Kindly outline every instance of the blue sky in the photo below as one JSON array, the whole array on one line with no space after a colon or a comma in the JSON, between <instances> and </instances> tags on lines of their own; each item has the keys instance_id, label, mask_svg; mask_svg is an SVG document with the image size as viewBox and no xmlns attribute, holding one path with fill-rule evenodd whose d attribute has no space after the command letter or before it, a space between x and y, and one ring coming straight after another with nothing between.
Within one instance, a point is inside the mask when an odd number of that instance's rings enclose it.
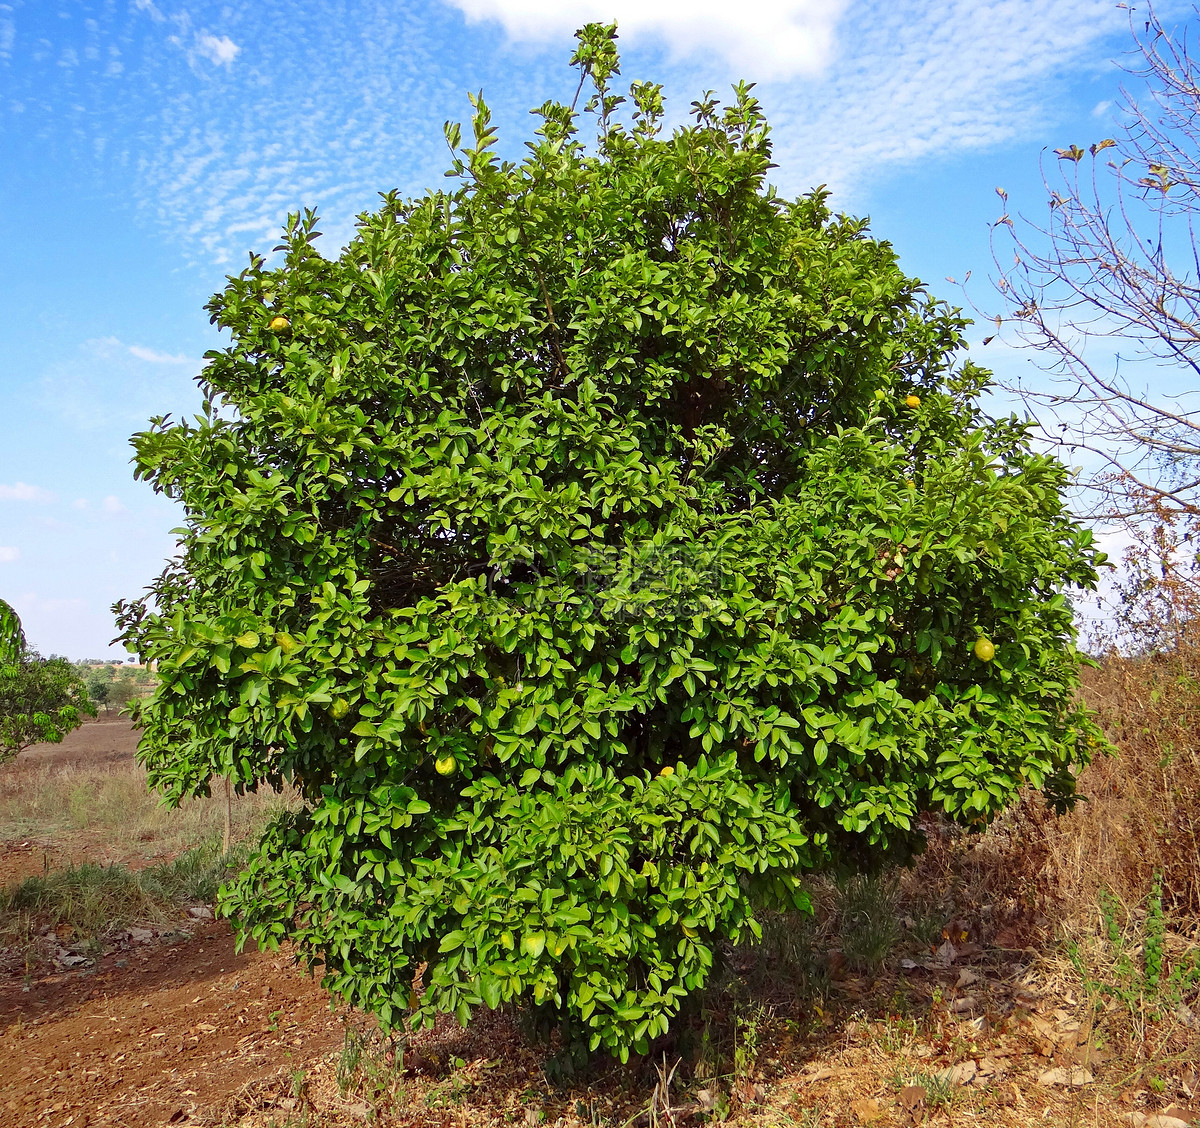
<instances>
[{"instance_id":1,"label":"blue sky","mask_svg":"<svg viewBox=\"0 0 1200 1128\"><path fill-rule=\"evenodd\" d=\"M467 118L467 90L483 89L513 155L530 132L529 107L572 94L571 30L589 17L619 19L624 78L660 80L677 117L703 89L725 90L738 77L754 80L775 130L778 185L791 195L827 182L837 207L871 216L875 232L896 244L903 266L953 301L963 297L945 278L973 272L972 297L989 307L989 225L1000 213L995 186L1007 188L1012 208L1037 216L1044 205L1038 163L1044 149L1107 137L1122 75L1113 62L1128 46L1127 14L1108 0L729 0L269 0L227 4L180 0L0 0L0 363L0 594L18 608L34 646L75 658L111 654L111 601L139 593L171 551L178 513L130 474L128 437L152 415L194 410L201 354L219 343L202 305L251 250L268 251L289 208L319 207L326 252L333 255L381 189L415 193L439 184L446 159L441 123ZM978 356L1010 369L1030 362L1005 350Z\"/></svg>"}]
</instances>

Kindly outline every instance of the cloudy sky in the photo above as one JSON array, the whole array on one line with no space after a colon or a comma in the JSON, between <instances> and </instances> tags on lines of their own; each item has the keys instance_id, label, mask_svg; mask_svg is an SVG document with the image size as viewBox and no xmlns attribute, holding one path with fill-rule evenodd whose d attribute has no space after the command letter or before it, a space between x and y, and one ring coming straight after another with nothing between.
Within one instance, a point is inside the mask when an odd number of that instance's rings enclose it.
<instances>
[{"instance_id":1,"label":"cloudy sky","mask_svg":"<svg viewBox=\"0 0 1200 1128\"><path fill-rule=\"evenodd\" d=\"M989 224L1000 214L995 187L1007 188L1012 208L1037 216L1044 205L1038 166L1044 150L1107 136L1128 39L1128 15L1108 0L558 0L258 0L254 4L174 0L0 0L0 366L0 594L16 606L36 647L78 658L109 654L112 600L139 593L169 554L178 513L130 474L128 436L153 415L194 411L199 357L219 342L202 305L251 250L269 250L288 209L318 206L330 255L382 189L416 193L440 183L446 159L441 123L468 116L467 90L484 90L512 155L530 133L529 106L572 95L571 31L589 17L619 19L624 78L662 81L676 118L703 89L725 90L736 78L754 79L775 130L778 186L790 194L826 182L838 207L871 216L874 230L897 246L903 266L955 301L963 296L946 278L973 272L972 297L988 307ZM1000 365L1026 365L1027 359L996 352Z\"/></svg>"}]
</instances>

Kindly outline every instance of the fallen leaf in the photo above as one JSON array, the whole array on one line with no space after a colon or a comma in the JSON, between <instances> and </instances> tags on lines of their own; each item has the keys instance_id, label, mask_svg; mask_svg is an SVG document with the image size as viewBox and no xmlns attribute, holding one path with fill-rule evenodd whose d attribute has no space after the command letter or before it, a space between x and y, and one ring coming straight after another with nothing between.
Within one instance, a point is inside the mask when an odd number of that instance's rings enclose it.
<instances>
[{"instance_id":1,"label":"fallen leaf","mask_svg":"<svg viewBox=\"0 0 1200 1128\"><path fill-rule=\"evenodd\" d=\"M976 1076L977 1067L974 1061L968 1060L937 1073L935 1077L951 1085L966 1085Z\"/></svg>"},{"instance_id":2,"label":"fallen leaf","mask_svg":"<svg viewBox=\"0 0 1200 1128\"><path fill-rule=\"evenodd\" d=\"M1069 1069L1060 1067L1046 1071L1038 1077L1039 1084L1049 1087L1062 1085L1072 1087L1081 1087L1090 1083L1095 1079L1090 1071L1080 1068Z\"/></svg>"},{"instance_id":3,"label":"fallen leaf","mask_svg":"<svg viewBox=\"0 0 1200 1128\"><path fill-rule=\"evenodd\" d=\"M831 1078L838 1075L841 1071L828 1068L819 1068L812 1073L805 1076L806 1083L814 1083Z\"/></svg>"},{"instance_id":4,"label":"fallen leaf","mask_svg":"<svg viewBox=\"0 0 1200 1128\"><path fill-rule=\"evenodd\" d=\"M1090 1045L1084 1045L1077 1048L1071 1056L1071 1064L1080 1067L1090 1067L1104 1064L1113 1059L1113 1054L1109 1051L1097 1048Z\"/></svg>"},{"instance_id":5,"label":"fallen leaf","mask_svg":"<svg viewBox=\"0 0 1200 1128\"><path fill-rule=\"evenodd\" d=\"M953 963L957 955L955 947L951 940L947 939L935 950L933 958L927 962L927 966L947 968Z\"/></svg>"},{"instance_id":6,"label":"fallen leaf","mask_svg":"<svg viewBox=\"0 0 1200 1128\"><path fill-rule=\"evenodd\" d=\"M862 1124L872 1123L880 1118L883 1114L883 1108L880 1102L874 1098L868 1098L851 1101L851 1110Z\"/></svg>"},{"instance_id":7,"label":"fallen leaf","mask_svg":"<svg viewBox=\"0 0 1200 1128\"><path fill-rule=\"evenodd\" d=\"M912 1115L924 1108L926 1101L926 1090L920 1085L906 1085L899 1091L899 1102L904 1110Z\"/></svg>"}]
</instances>

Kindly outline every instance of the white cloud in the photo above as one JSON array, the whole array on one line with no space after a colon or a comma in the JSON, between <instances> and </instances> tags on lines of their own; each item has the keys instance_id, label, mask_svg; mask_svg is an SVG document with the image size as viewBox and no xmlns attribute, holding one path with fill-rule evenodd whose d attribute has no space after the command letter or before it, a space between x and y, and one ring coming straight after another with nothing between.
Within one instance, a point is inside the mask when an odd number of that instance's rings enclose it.
<instances>
[{"instance_id":1,"label":"white cloud","mask_svg":"<svg viewBox=\"0 0 1200 1128\"><path fill-rule=\"evenodd\" d=\"M208 59L215 64L229 67L242 49L227 36L218 37L210 33L197 33L195 41L195 52L201 56Z\"/></svg>"},{"instance_id":2,"label":"white cloud","mask_svg":"<svg viewBox=\"0 0 1200 1128\"><path fill-rule=\"evenodd\" d=\"M153 2L153 0L133 0L133 6L135 10L141 11L146 13L156 22L164 22L166 18Z\"/></svg>"},{"instance_id":3,"label":"white cloud","mask_svg":"<svg viewBox=\"0 0 1200 1128\"><path fill-rule=\"evenodd\" d=\"M1104 117L1113 105L1112 100L1102 100L1096 104L1091 112L1093 117L1098 118Z\"/></svg>"},{"instance_id":4,"label":"white cloud","mask_svg":"<svg viewBox=\"0 0 1200 1128\"><path fill-rule=\"evenodd\" d=\"M102 505L104 512L110 514L117 514L125 511L125 507L115 495L107 495L103 500Z\"/></svg>"},{"instance_id":5,"label":"white cloud","mask_svg":"<svg viewBox=\"0 0 1200 1128\"><path fill-rule=\"evenodd\" d=\"M19 558L20 554L19 550L15 547L5 546L0 546L0 564L10 563L14 562Z\"/></svg>"},{"instance_id":6,"label":"white cloud","mask_svg":"<svg viewBox=\"0 0 1200 1128\"><path fill-rule=\"evenodd\" d=\"M114 16L102 20L101 58L67 73L51 64L66 43L55 40L46 63L14 78L9 104L27 105L20 129L93 144L102 121L112 143L88 158L105 164L103 175L166 229L185 256L222 264L274 243L284 214L306 205L321 209L325 254L353 231L353 217L393 186L408 194L441 184L447 158L438 122L467 116L466 86L484 88L506 156L518 154L529 129L527 109L551 97L570 100L575 78L566 65L573 30L588 18L619 19L624 80L647 77L664 83L670 124L685 120L689 102L706 88L723 92L739 77L754 81L774 130L777 183L790 196L823 182L835 189L835 207L867 211L873 187L905 168L1043 138L1046 124L1078 113L1079 81L1103 72L1127 44L1126 17L1106 0L755 0L739 5L709 0L450 0L440 3L334 0L307 6L284 0L220 7L220 25L201 25L178 0L135 0L142 39L126 70L119 100L102 74L105 42L127 51L124 25ZM1090 101L1115 94L1118 76L1112 73Z\"/></svg>"},{"instance_id":7,"label":"white cloud","mask_svg":"<svg viewBox=\"0 0 1200 1128\"><path fill-rule=\"evenodd\" d=\"M18 481L12 485L0 484L0 501L17 501L30 502L38 504L49 504L55 502L55 495L50 491Z\"/></svg>"},{"instance_id":8,"label":"white cloud","mask_svg":"<svg viewBox=\"0 0 1200 1128\"><path fill-rule=\"evenodd\" d=\"M191 363L193 359L183 354L173 355L137 345L132 345L127 347L129 353L136 358L152 363L167 364L186 364Z\"/></svg>"},{"instance_id":9,"label":"white cloud","mask_svg":"<svg viewBox=\"0 0 1200 1128\"><path fill-rule=\"evenodd\" d=\"M1083 71L1109 68L1112 49L1105 37L1121 32L1123 15L1107 0L1057 0L1052 10L1034 0L930 0L922 4L904 0L898 3L857 4L847 17L842 53L819 80L769 87L764 96L775 130L779 183L790 193L824 182L836 190L835 206L854 208L866 186L898 169L927 160L986 150L1040 129L1056 113L1059 85Z\"/></svg>"},{"instance_id":10,"label":"white cloud","mask_svg":"<svg viewBox=\"0 0 1200 1128\"><path fill-rule=\"evenodd\" d=\"M72 507L78 510L86 510L88 507L88 501L84 498L78 498L72 503Z\"/></svg>"},{"instance_id":11,"label":"white cloud","mask_svg":"<svg viewBox=\"0 0 1200 1128\"><path fill-rule=\"evenodd\" d=\"M816 72L829 60L833 47L834 28L848 0L758 0L753 4L733 5L726 0L449 0L472 21L498 19L512 40L540 41L568 37L586 21L617 21L621 36L632 41L646 37L663 40L675 56L689 56L716 53L747 74L763 80Z\"/></svg>"},{"instance_id":12,"label":"white cloud","mask_svg":"<svg viewBox=\"0 0 1200 1128\"><path fill-rule=\"evenodd\" d=\"M125 352L135 358L149 363L164 364L182 364L193 363L192 359L184 354L170 354L149 347L138 345L128 345L114 335L88 340L83 347L110 355L115 352Z\"/></svg>"}]
</instances>

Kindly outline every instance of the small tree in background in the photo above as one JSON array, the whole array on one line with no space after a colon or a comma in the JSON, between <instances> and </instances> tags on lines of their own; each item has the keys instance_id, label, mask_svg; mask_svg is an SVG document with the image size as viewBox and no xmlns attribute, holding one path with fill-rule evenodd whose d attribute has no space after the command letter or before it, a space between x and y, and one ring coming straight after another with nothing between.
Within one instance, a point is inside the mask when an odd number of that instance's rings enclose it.
<instances>
[{"instance_id":1,"label":"small tree in background","mask_svg":"<svg viewBox=\"0 0 1200 1128\"><path fill-rule=\"evenodd\" d=\"M965 826L982 827L1027 785L1066 807L1095 733L1075 702L1078 659L1066 587L1094 585L1099 554L1063 507L1064 466L1029 449L1023 424L980 414L987 373L957 359L964 319L927 296L860 220L830 214L823 191L785 201L764 183L772 159L768 128L749 86L738 85L732 105L695 102L693 125L661 138L661 88L635 82L623 123L614 28L588 25L575 55L599 128L594 154L579 142L575 108L547 102L523 163L500 162L486 104L477 97L470 146L448 125L457 188L408 201L389 194L336 261L317 253L315 215L291 217L277 268L256 257L208 307L233 339L203 369L204 413L198 423L159 421L136 439L138 473L184 506L182 551L145 598L117 606L127 645L159 666L156 693L135 705L150 781L175 802L228 778L239 790L294 780L306 805L277 819L222 904L245 935L324 961L326 985L390 1023L521 1000L561 1020L569 1042L626 1056L664 1031L686 995L704 984L725 943L756 934L763 907L805 907L804 872L868 870L921 848L917 815L934 806Z\"/></svg>"},{"instance_id":2,"label":"small tree in background","mask_svg":"<svg viewBox=\"0 0 1200 1128\"><path fill-rule=\"evenodd\" d=\"M1054 151L1056 171L1044 177L1050 208L1042 225L1004 215L996 226L997 283L1021 340L1036 350L1053 379L1047 389L1018 388L1041 420L1043 433L1066 448L1090 450L1102 468L1083 483L1091 489L1096 515L1123 526L1133 539L1105 642L1135 653L1168 649L1197 630L1191 622L1200 603L1200 568L1195 547L1200 533L1200 416L1193 401L1200 364L1200 292L1195 227L1200 208L1200 65L1187 44L1187 28L1170 28L1152 8L1129 9L1133 47L1125 69L1136 85L1122 91L1114 137Z\"/></svg>"},{"instance_id":3,"label":"small tree in background","mask_svg":"<svg viewBox=\"0 0 1200 1128\"><path fill-rule=\"evenodd\" d=\"M111 685L111 679L105 675L103 670L89 670L83 675L90 699L94 704L104 706L107 715L109 709L109 692Z\"/></svg>"},{"instance_id":4,"label":"small tree in background","mask_svg":"<svg viewBox=\"0 0 1200 1128\"><path fill-rule=\"evenodd\" d=\"M139 689L133 678L128 676L119 676L111 681L107 686L106 700L107 704L120 709L141 696Z\"/></svg>"},{"instance_id":5,"label":"small tree in background","mask_svg":"<svg viewBox=\"0 0 1200 1128\"><path fill-rule=\"evenodd\" d=\"M74 665L68 659L53 656L45 658L24 647L16 660L0 668L0 764L35 744L60 742L66 734L82 724L84 716L95 716L95 708L91 701L85 684Z\"/></svg>"}]
</instances>

